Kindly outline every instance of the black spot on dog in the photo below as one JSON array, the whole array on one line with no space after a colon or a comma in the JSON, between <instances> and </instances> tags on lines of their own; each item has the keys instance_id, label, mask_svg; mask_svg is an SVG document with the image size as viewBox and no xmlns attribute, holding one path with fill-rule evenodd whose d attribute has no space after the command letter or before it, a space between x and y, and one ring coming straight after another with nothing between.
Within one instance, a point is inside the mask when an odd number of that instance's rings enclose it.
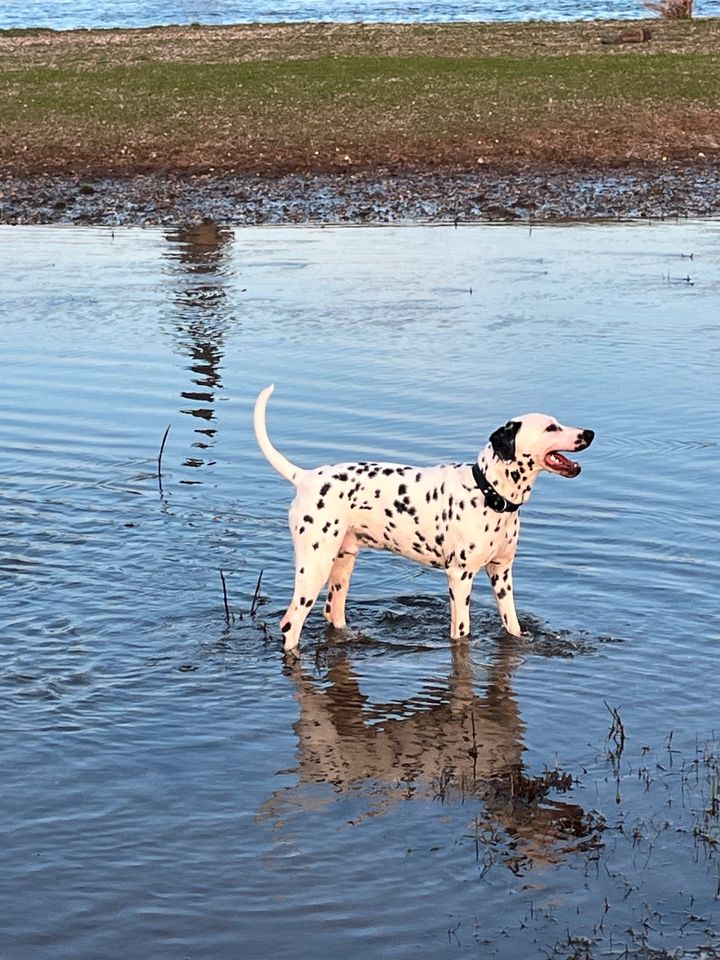
<instances>
[{"instance_id":1,"label":"black spot on dog","mask_svg":"<svg viewBox=\"0 0 720 960\"><path fill-rule=\"evenodd\" d=\"M281 632L286 633L291 629L292 625L289 621L287 622L281 626Z\"/></svg>"},{"instance_id":2,"label":"black spot on dog","mask_svg":"<svg viewBox=\"0 0 720 960\"><path fill-rule=\"evenodd\" d=\"M317 509L320 510L324 509L325 505L325 503L323 499L319 499L317 502Z\"/></svg>"},{"instance_id":3,"label":"black spot on dog","mask_svg":"<svg viewBox=\"0 0 720 960\"><path fill-rule=\"evenodd\" d=\"M308 515L304 515L303 519L305 523L311 524L314 522L312 516Z\"/></svg>"},{"instance_id":4,"label":"black spot on dog","mask_svg":"<svg viewBox=\"0 0 720 960\"><path fill-rule=\"evenodd\" d=\"M333 475L333 478L342 481L347 481L348 477L347 473L339 473Z\"/></svg>"},{"instance_id":5,"label":"black spot on dog","mask_svg":"<svg viewBox=\"0 0 720 960\"><path fill-rule=\"evenodd\" d=\"M321 487L320 491L320 495L323 497L327 495L331 488L331 484L330 483L326 483Z\"/></svg>"}]
</instances>

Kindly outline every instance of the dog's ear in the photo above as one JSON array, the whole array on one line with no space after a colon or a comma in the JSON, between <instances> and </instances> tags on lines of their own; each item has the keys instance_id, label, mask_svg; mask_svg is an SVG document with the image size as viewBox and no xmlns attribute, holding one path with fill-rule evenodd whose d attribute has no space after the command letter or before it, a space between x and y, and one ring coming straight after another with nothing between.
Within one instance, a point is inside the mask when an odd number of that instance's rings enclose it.
<instances>
[{"instance_id":1,"label":"dog's ear","mask_svg":"<svg viewBox=\"0 0 720 960\"><path fill-rule=\"evenodd\" d=\"M515 444L515 438L521 426L520 421L508 421L507 423L493 432L489 439L495 454L498 458L504 461L510 461L514 460L516 455Z\"/></svg>"}]
</instances>

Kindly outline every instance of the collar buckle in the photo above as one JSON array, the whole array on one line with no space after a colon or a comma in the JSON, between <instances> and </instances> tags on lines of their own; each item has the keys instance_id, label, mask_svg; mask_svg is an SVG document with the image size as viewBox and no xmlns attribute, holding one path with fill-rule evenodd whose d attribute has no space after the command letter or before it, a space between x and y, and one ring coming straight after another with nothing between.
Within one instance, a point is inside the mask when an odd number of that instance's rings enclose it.
<instances>
[{"instance_id":1,"label":"collar buckle","mask_svg":"<svg viewBox=\"0 0 720 960\"><path fill-rule=\"evenodd\" d=\"M518 510L522 504L515 503L508 500L497 491L488 480L484 472L477 463L472 464L472 471L475 482L478 487L484 495L485 505L494 511L499 513L508 512L514 512Z\"/></svg>"},{"instance_id":2,"label":"collar buckle","mask_svg":"<svg viewBox=\"0 0 720 960\"><path fill-rule=\"evenodd\" d=\"M485 504L494 511L502 513L513 509L514 505L512 507L506 499L493 488L491 488L485 492Z\"/></svg>"}]
</instances>

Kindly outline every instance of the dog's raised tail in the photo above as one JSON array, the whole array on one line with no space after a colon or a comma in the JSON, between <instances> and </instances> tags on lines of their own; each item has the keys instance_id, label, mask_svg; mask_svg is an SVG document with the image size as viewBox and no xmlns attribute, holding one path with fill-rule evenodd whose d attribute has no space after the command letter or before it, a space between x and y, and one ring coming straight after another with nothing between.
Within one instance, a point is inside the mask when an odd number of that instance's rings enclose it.
<instances>
[{"instance_id":1,"label":"dog's raised tail","mask_svg":"<svg viewBox=\"0 0 720 960\"><path fill-rule=\"evenodd\" d=\"M274 447L269 438L266 427L266 409L268 400L274 390L274 383L260 391L255 403L253 424L257 440L262 452L272 466L284 477L296 486L302 469L293 464Z\"/></svg>"}]
</instances>

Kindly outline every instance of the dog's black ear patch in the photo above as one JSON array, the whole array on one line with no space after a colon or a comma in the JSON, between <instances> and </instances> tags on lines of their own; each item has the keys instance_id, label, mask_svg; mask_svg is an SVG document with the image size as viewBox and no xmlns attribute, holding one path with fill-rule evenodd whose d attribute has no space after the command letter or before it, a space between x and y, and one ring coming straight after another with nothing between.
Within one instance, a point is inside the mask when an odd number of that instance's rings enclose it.
<instances>
[{"instance_id":1,"label":"dog's black ear patch","mask_svg":"<svg viewBox=\"0 0 720 960\"><path fill-rule=\"evenodd\" d=\"M520 421L508 421L507 423L493 432L489 439L494 451L495 455L503 461L513 461L516 455L515 444L515 438L521 426Z\"/></svg>"}]
</instances>

